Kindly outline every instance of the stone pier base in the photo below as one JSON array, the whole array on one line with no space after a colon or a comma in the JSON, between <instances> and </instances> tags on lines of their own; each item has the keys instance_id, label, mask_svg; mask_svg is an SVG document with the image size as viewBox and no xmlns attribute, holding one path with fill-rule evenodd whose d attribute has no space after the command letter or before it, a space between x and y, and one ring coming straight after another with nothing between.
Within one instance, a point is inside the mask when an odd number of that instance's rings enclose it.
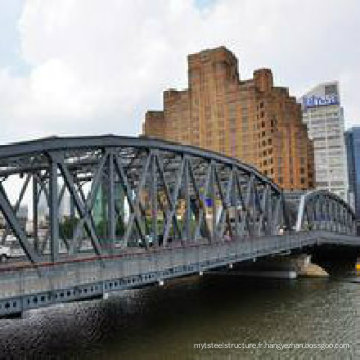
<instances>
[{"instance_id":1,"label":"stone pier base","mask_svg":"<svg viewBox=\"0 0 360 360\"><path fill-rule=\"evenodd\" d=\"M321 267L311 262L311 255L303 254L298 255L280 256L274 256L270 258L262 259L252 262L237 264L233 270L234 275L255 277L276 278L284 278L293 279L297 277L326 277L330 275Z\"/></svg>"}]
</instances>

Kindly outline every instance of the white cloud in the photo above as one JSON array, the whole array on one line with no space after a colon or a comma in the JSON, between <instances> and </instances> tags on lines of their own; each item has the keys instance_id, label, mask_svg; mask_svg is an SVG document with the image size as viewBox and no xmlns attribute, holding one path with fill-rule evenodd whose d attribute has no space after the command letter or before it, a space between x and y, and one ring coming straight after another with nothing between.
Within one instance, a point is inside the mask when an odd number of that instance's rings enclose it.
<instances>
[{"instance_id":1,"label":"white cloud","mask_svg":"<svg viewBox=\"0 0 360 360\"><path fill-rule=\"evenodd\" d=\"M290 92L298 96L318 82L335 79L340 80L346 115L350 125L360 119L357 95L357 85L360 78L359 61L360 26L358 20L360 5L357 0L345 0L340 3L335 0L304 1L272 0L217 1L210 7L198 9L192 0L134 0L130 1L108 0L26 0L19 21L21 56L31 67L30 74L15 78L8 69L0 69L0 120L4 129L0 137L0 142L57 134L77 135L110 133L134 135L138 133L144 113L148 108L162 108L162 91L168 87L185 87L187 82L186 55L208 47L226 45L238 56L241 77L249 77L254 69L261 66L272 67L278 85L290 86Z\"/></svg>"}]
</instances>

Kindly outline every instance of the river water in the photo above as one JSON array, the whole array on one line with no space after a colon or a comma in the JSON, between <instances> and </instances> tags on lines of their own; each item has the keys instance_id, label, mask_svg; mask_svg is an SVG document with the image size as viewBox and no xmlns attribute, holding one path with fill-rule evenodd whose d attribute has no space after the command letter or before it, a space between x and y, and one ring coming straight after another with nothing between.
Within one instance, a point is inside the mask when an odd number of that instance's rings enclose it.
<instances>
[{"instance_id":1,"label":"river water","mask_svg":"<svg viewBox=\"0 0 360 360\"><path fill-rule=\"evenodd\" d=\"M360 359L360 283L353 282L356 277L351 272L353 264L344 264L339 268L334 269L330 278L285 280L265 279L249 279L221 274L190 277L169 282L162 287L154 287L117 294L106 300L88 301L26 312L21 319L0 319L0 357L6 359L127 359L131 360L142 359L278 359ZM335 349L303 348L335 343L349 344L349 348ZM193 347L204 343L214 347L215 343L225 348L199 349ZM289 344L290 348L281 350L280 344Z\"/></svg>"}]
</instances>

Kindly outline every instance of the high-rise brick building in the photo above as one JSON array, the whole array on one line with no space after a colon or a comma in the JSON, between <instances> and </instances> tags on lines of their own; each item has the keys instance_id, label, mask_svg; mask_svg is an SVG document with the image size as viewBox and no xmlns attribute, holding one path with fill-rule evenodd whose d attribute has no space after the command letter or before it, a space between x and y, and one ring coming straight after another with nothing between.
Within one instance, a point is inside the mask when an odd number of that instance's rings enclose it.
<instances>
[{"instance_id":1,"label":"high-rise brick building","mask_svg":"<svg viewBox=\"0 0 360 360\"><path fill-rule=\"evenodd\" d=\"M238 70L238 62L234 54L224 47L214 49L206 50L188 56L188 89L180 91L171 89L164 92L164 111L147 111L143 128L143 135L145 135L197 146L226 154L253 165L285 189L305 189L313 187L313 146L308 137L306 125L302 123L301 105L297 103L295 97L290 96L287 88L274 86L271 69L260 69L255 71L252 79L240 80Z\"/></svg>"}]
</instances>

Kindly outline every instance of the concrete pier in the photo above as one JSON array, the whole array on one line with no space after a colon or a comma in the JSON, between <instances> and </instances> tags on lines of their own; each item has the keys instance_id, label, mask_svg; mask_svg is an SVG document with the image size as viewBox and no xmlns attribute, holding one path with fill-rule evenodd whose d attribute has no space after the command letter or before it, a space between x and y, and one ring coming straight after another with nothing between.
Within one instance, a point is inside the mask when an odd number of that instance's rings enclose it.
<instances>
[{"instance_id":1,"label":"concrete pier","mask_svg":"<svg viewBox=\"0 0 360 360\"><path fill-rule=\"evenodd\" d=\"M264 259L261 259L255 262L249 262L238 264L233 272L235 275L252 277L275 278L290 279L294 279L298 277L326 277L330 275L321 267L311 262L311 255L303 254L297 255L283 256L279 255Z\"/></svg>"}]
</instances>

